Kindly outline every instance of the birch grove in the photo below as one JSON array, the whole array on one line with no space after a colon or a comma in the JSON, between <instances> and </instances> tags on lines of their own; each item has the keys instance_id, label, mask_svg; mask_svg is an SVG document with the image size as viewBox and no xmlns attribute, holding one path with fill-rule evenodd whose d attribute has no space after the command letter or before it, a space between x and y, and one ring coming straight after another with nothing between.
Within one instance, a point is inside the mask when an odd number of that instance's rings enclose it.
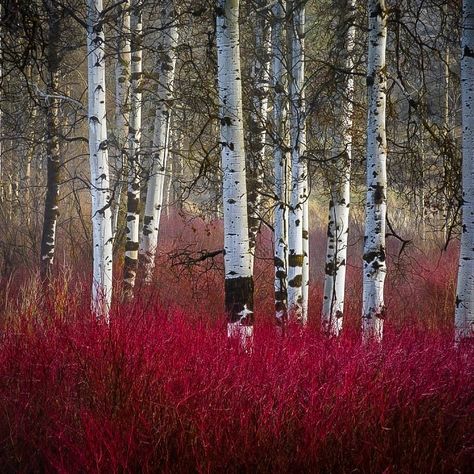
<instances>
[{"instance_id":1,"label":"birch grove","mask_svg":"<svg viewBox=\"0 0 474 474\"><path fill-rule=\"evenodd\" d=\"M463 0L462 40L461 47L461 79L462 101L462 149L463 153L462 172L462 229L455 312L455 339L457 343L474 336L474 189L474 168L472 163L474 151L474 8L474 0Z\"/></svg>"},{"instance_id":2,"label":"birch grove","mask_svg":"<svg viewBox=\"0 0 474 474\"><path fill-rule=\"evenodd\" d=\"M281 334L287 335L294 321L302 334L317 326L326 337L337 338L350 321L360 321L362 342L382 341L385 331L407 324L409 309L425 289L419 278L409 277L415 252L431 261L420 269L424 276L436 251L444 263L461 244L457 282L447 274L450 263L439 265L442 284L430 289L446 302L457 348L473 333L474 215L471 108L473 4L464 0L463 11L454 3L412 0L391 5L386 0L309 2L305 0L226 0L182 2L142 0L67 2L42 0L31 2L1 2L0 27L0 220L4 223L0 243L0 282L16 282L12 275L34 272L46 302L56 292L58 278L76 270L85 273L92 262L92 310L97 317L109 322L112 298L112 270L118 276L114 309L139 306L144 294L159 298L159 307L180 306L181 293L190 298L201 313L217 313L221 281L228 335L250 348L254 333L254 311L270 312ZM406 311L391 310L386 325L386 301L396 300L395 291L405 295ZM167 291L171 281L181 283L180 291ZM386 286L387 265L395 270ZM462 38L461 55L453 54ZM442 319L438 307L431 317ZM208 294L212 301L202 310ZM392 157L387 176L387 156Z\"/></svg>"},{"instance_id":3,"label":"birch grove","mask_svg":"<svg viewBox=\"0 0 474 474\"><path fill-rule=\"evenodd\" d=\"M143 226L139 249L140 257L143 268L143 275L145 283L151 283L154 269L158 242L158 235L163 204L166 165L169 148L169 133L171 120L173 93L173 85L176 61L176 51L178 40L178 33L174 0L166 0L163 5L158 46L157 72L159 76L157 88L157 98L156 115L154 120L153 143L153 152L149 179L147 185L147 190Z\"/></svg>"},{"instance_id":4,"label":"birch grove","mask_svg":"<svg viewBox=\"0 0 474 474\"><path fill-rule=\"evenodd\" d=\"M367 143L367 186L364 246L363 257L363 296L362 319L362 336L365 343L372 340L381 341L383 334L383 323L385 315L384 292L384 284L386 272L386 260L385 237L387 194L387 181L386 166L387 148L385 123L386 103L386 65L385 60L387 33L387 12L384 0L369 0L369 35L367 77L368 100Z\"/></svg>"},{"instance_id":5,"label":"birch grove","mask_svg":"<svg viewBox=\"0 0 474 474\"><path fill-rule=\"evenodd\" d=\"M90 166L90 180L92 203L93 257L92 310L97 317L109 322L109 313L112 295L112 224L110 204L109 172L107 134L105 72L104 43L105 38L101 21L103 8L102 0L88 0L87 7L87 37L88 59L88 111Z\"/></svg>"},{"instance_id":6,"label":"birch grove","mask_svg":"<svg viewBox=\"0 0 474 474\"><path fill-rule=\"evenodd\" d=\"M239 338L246 347L253 336L253 283L251 251L249 243L245 162L240 55L239 16L239 0L218 0L216 12L216 37L218 60L218 80L221 133L223 184L224 234L225 290L225 308L228 315L228 337Z\"/></svg>"},{"instance_id":7,"label":"birch grove","mask_svg":"<svg viewBox=\"0 0 474 474\"><path fill-rule=\"evenodd\" d=\"M355 0L344 1L338 4L341 12L342 23L339 27L341 39L340 44L345 49L345 60L341 65L345 71L341 86L342 90L338 93L338 108L342 116L334 135L334 145L332 153L334 165L329 172L336 175L331 177L328 228L322 316L322 330L330 336L338 336L342 328L343 322L345 285L349 223L350 193L350 176L352 153L352 120L354 92L354 79L352 73L354 65L353 52L355 40L355 26L354 22Z\"/></svg>"}]
</instances>

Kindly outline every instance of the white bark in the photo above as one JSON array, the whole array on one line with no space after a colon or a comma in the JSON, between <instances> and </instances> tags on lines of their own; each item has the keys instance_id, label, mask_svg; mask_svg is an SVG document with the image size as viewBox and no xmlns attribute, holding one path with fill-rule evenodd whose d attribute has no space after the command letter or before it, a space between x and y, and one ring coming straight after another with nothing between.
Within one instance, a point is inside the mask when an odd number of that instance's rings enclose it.
<instances>
[{"instance_id":1,"label":"white bark","mask_svg":"<svg viewBox=\"0 0 474 474\"><path fill-rule=\"evenodd\" d=\"M141 88L142 74L142 13L141 0L133 0L131 20L132 34L131 75L131 103L128 142L128 179L126 237L124 271L124 296L128 299L132 298L135 284L138 261L139 235L139 225L140 177L140 163L139 158L141 138L142 94Z\"/></svg>"},{"instance_id":2,"label":"white bark","mask_svg":"<svg viewBox=\"0 0 474 474\"><path fill-rule=\"evenodd\" d=\"M253 279L251 266L252 262L249 241L247 207L247 199L242 102L242 93L240 59L239 16L239 0L217 0L216 33L218 60L218 80L221 132L223 183L225 289L226 311L229 317L228 328L228 335L239 339L245 348L250 343L253 333Z\"/></svg>"},{"instance_id":3,"label":"white bark","mask_svg":"<svg viewBox=\"0 0 474 474\"><path fill-rule=\"evenodd\" d=\"M387 195L386 182L386 158L387 154L385 120L386 98L386 80L385 59L387 32L387 16L384 0L369 0L369 35L367 80L368 92L367 159L367 187L363 268L363 297L362 320L362 336L365 343L371 340L381 341L383 334L383 319L385 314L384 297L384 282L386 274L385 233Z\"/></svg>"},{"instance_id":4,"label":"white bark","mask_svg":"<svg viewBox=\"0 0 474 474\"><path fill-rule=\"evenodd\" d=\"M266 139L268 108L269 74L271 51L270 35L271 31L270 25L267 19L267 12L260 10L266 5L266 0L257 0L255 16L255 58L253 62L251 76L254 83L254 93L252 99L252 109L250 118L248 163L249 171L248 176L249 234L252 264L252 269L254 262L257 236L260 226L261 204L262 198L261 194L264 178L264 165L266 145Z\"/></svg>"},{"instance_id":5,"label":"white bark","mask_svg":"<svg viewBox=\"0 0 474 474\"><path fill-rule=\"evenodd\" d=\"M106 113L105 100L105 71L104 48L104 35L101 23L103 5L101 0L88 0L87 7L87 37L88 59L88 109L92 210L93 242L93 272L92 295L92 310L97 317L104 318L108 323L112 292L112 234L110 200Z\"/></svg>"},{"instance_id":6,"label":"white bark","mask_svg":"<svg viewBox=\"0 0 474 474\"><path fill-rule=\"evenodd\" d=\"M155 259L158 241L158 235L163 204L164 183L169 143L169 132L171 116L171 102L173 98L173 84L176 60L176 49L178 42L178 32L176 24L174 1L167 0L163 6L163 15L161 19L161 29L158 47L159 56L158 63L159 82L157 89L158 102L156 110L153 138L153 154L147 190L143 228L140 244L140 258L143 264L144 279L145 283L151 283L155 266Z\"/></svg>"},{"instance_id":7,"label":"white bark","mask_svg":"<svg viewBox=\"0 0 474 474\"><path fill-rule=\"evenodd\" d=\"M462 141L463 154L462 177L463 194L462 217L462 230L457 289L455 317L455 339L457 343L468 338L474 337L474 167L472 162L474 154L474 26L474 0L463 0L463 7L462 47L461 70L462 108L462 124L463 128Z\"/></svg>"},{"instance_id":8,"label":"white bark","mask_svg":"<svg viewBox=\"0 0 474 474\"><path fill-rule=\"evenodd\" d=\"M115 201L113 207L113 235L115 240L119 216L122 191L123 170L126 163L126 147L128 132L130 105L131 48L130 35L131 30L130 9L130 0L126 0L120 7L118 19L119 23L119 30L117 44L117 59L115 71L115 145L117 153L115 161L116 175L115 192Z\"/></svg>"},{"instance_id":9,"label":"white bark","mask_svg":"<svg viewBox=\"0 0 474 474\"><path fill-rule=\"evenodd\" d=\"M331 176L331 198L329 206L329 214L324 288L322 318L322 328L325 333L332 336L338 336L342 328L343 322L345 282L349 225L350 181L352 146L352 123L354 84L354 78L351 72L354 66L353 53L355 41L355 26L354 22L355 0L349 0L341 5L347 12L342 27L344 34L341 43L345 44L346 58L342 66L347 72L344 78L338 102L338 111L342 116L341 123L336 125L340 129L334 130L335 140L333 153L335 166L329 170L337 175L334 180ZM350 25L346 32L347 21Z\"/></svg>"},{"instance_id":10,"label":"white bark","mask_svg":"<svg viewBox=\"0 0 474 474\"><path fill-rule=\"evenodd\" d=\"M293 17L289 32L291 38L290 45L291 49L290 56L290 133L291 155L291 167L292 171L289 222L289 256L288 279L288 305L290 317L297 319L304 325L307 321L307 302L303 300L307 295L307 291L303 292L303 286L307 286L307 282L302 280L309 274L309 267L302 271L305 264L303 236L303 225L305 202L308 198L307 164L304 156L306 149L305 111L304 84L304 46L305 8L303 3L288 2L293 12Z\"/></svg>"},{"instance_id":11,"label":"white bark","mask_svg":"<svg viewBox=\"0 0 474 474\"><path fill-rule=\"evenodd\" d=\"M287 134L285 128L285 112L286 80L284 56L284 30L283 26L284 16L284 10L281 2L276 2L272 9L273 25L271 34L272 54L272 86L274 94L273 105L273 132L274 148L273 152L275 179L275 195L277 200L274 213L274 250L275 278L274 282L275 296L275 313L277 325L284 329L287 317L287 279L288 257L288 183L287 179L288 175L289 157L287 151Z\"/></svg>"}]
</instances>

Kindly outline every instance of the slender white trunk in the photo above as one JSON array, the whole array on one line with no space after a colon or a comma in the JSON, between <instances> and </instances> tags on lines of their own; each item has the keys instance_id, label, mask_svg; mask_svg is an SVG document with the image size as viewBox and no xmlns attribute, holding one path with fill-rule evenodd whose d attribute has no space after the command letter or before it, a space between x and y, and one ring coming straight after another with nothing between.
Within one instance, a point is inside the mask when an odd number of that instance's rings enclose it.
<instances>
[{"instance_id":1,"label":"slender white trunk","mask_svg":"<svg viewBox=\"0 0 474 474\"><path fill-rule=\"evenodd\" d=\"M288 2L293 17L289 31L290 39L290 133L291 155L291 189L289 223L289 256L288 279L288 304L290 317L297 319L304 325L307 321L307 302L302 298L307 297L307 291L303 292L303 286L307 286L307 281L302 280L309 275L309 268L303 269L305 262L305 246L303 242L304 210L308 195L307 163L305 156L306 147L304 80L304 45L305 11L304 3Z\"/></svg>"},{"instance_id":2,"label":"slender white trunk","mask_svg":"<svg viewBox=\"0 0 474 474\"><path fill-rule=\"evenodd\" d=\"M133 289L135 285L138 260L139 238L140 170L140 161L139 157L141 138L142 94L141 90L142 72L142 21L141 0L133 0L132 5L131 25L132 31L131 76L131 104L128 139L128 179L126 233L124 270L124 297L130 300L133 296Z\"/></svg>"},{"instance_id":3,"label":"slender white trunk","mask_svg":"<svg viewBox=\"0 0 474 474\"><path fill-rule=\"evenodd\" d=\"M131 49L130 34L131 30L130 9L130 0L126 0L119 8L118 21L117 59L115 72L115 146L117 154L115 158L116 178L114 194L115 200L112 210L113 214L113 235L115 239L119 217L122 190L123 172L126 162L126 146L128 134L130 103Z\"/></svg>"},{"instance_id":4,"label":"slender white trunk","mask_svg":"<svg viewBox=\"0 0 474 474\"><path fill-rule=\"evenodd\" d=\"M255 58L253 63L251 76L254 83L254 91L251 115L250 119L248 165L249 171L247 180L248 186L249 239L251 252L251 264L253 269L256 246L256 242L261 220L261 194L264 178L264 167L268 108L269 74L271 51L270 35L271 31L270 24L267 19L267 12L263 10L266 4L266 0L257 0L255 16Z\"/></svg>"},{"instance_id":5,"label":"slender white trunk","mask_svg":"<svg viewBox=\"0 0 474 474\"><path fill-rule=\"evenodd\" d=\"M47 72L47 96L45 100L47 136L46 144L47 160L47 185L44 208L44 214L40 253L40 273L42 281L47 283L51 274L54 260L56 244L56 230L59 213L59 202L61 162L59 141L60 121L60 101L56 96L59 85L59 60L57 40L60 33L60 20L58 11L51 1L46 2L48 14L48 25Z\"/></svg>"},{"instance_id":6,"label":"slender white trunk","mask_svg":"<svg viewBox=\"0 0 474 474\"><path fill-rule=\"evenodd\" d=\"M341 43L345 44L346 58L342 66L347 72L342 84L342 90L338 92L339 112L342 116L339 130L335 130L334 165L330 170L336 174L335 179L331 178L331 197L329 207L329 216L327 238L327 246L322 314L322 330L330 336L338 336L342 328L343 322L345 282L349 225L350 187L350 181L352 146L352 121L354 85L352 70L354 65L353 52L355 41L355 26L354 22L355 0L349 0L341 5L347 13L341 26L345 37L341 38ZM347 21L350 25L346 33Z\"/></svg>"},{"instance_id":7,"label":"slender white trunk","mask_svg":"<svg viewBox=\"0 0 474 474\"><path fill-rule=\"evenodd\" d=\"M384 0L369 0L369 36L367 82L368 90L367 160L367 186L365 228L363 263L363 297L362 320L362 336L365 343L371 340L381 341L383 334L383 319L385 314L384 297L384 283L386 272L385 232L387 195L386 182L386 158L387 154L385 120L386 98L386 76L385 61L387 30L387 15Z\"/></svg>"},{"instance_id":8,"label":"slender white trunk","mask_svg":"<svg viewBox=\"0 0 474 474\"><path fill-rule=\"evenodd\" d=\"M166 162L169 146L169 134L171 115L171 103L173 99L173 84L176 60L176 49L178 41L178 32L176 24L174 1L167 0L163 6L163 15L161 19L161 29L158 47L159 56L158 65L159 81L157 91L158 101L155 118L153 138L153 153L149 180L147 190L143 228L140 243L140 257L143 267L143 275L145 283L151 283L155 266L155 260L163 199Z\"/></svg>"},{"instance_id":9,"label":"slender white trunk","mask_svg":"<svg viewBox=\"0 0 474 474\"><path fill-rule=\"evenodd\" d=\"M105 77L104 38L102 22L102 0L88 0L87 7L87 37L88 59L88 109L92 210L93 244L93 272L92 295L92 310L95 315L105 319L108 323L112 292L112 232L110 202L109 175L107 140Z\"/></svg>"},{"instance_id":10,"label":"slender white trunk","mask_svg":"<svg viewBox=\"0 0 474 474\"><path fill-rule=\"evenodd\" d=\"M216 33L218 60L218 80L221 132L223 183L224 225L225 300L225 308L229 318L228 327L228 337L238 337L244 347L251 343L253 332L253 280L248 228L246 174L245 170L246 166L244 142L240 56L239 17L239 0L217 0Z\"/></svg>"},{"instance_id":11,"label":"slender white trunk","mask_svg":"<svg viewBox=\"0 0 474 474\"><path fill-rule=\"evenodd\" d=\"M276 323L284 330L287 318L287 279L288 257L288 173L289 161L287 141L287 134L285 128L285 115L286 77L284 63L284 30L283 26L284 16L282 2L278 2L272 7L273 25L271 33L272 55L272 86L274 94L273 107L273 132L274 148L273 152L274 162L275 184L274 190L277 201L275 205L274 218L274 255L275 277L274 283L275 295L275 309Z\"/></svg>"},{"instance_id":12,"label":"slender white trunk","mask_svg":"<svg viewBox=\"0 0 474 474\"><path fill-rule=\"evenodd\" d=\"M474 154L474 20L474 0L463 0L463 7L462 47L461 68L462 116L463 133L462 138L463 157L462 176L463 195L462 216L462 230L457 289L455 317L455 339L457 343L465 339L474 337L474 167L472 162Z\"/></svg>"}]
</instances>

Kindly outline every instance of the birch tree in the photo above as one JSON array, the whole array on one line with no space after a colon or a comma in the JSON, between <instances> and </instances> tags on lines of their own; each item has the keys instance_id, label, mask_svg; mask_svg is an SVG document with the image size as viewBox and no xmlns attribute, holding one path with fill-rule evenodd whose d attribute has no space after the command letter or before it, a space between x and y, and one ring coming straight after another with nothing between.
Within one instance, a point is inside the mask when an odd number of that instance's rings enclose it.
<instances>
[{"instance_id":1,"label":"birch tree","mask_svg":"<svg viewBox=\"0 0 474 474\"><path fill-rule=\"evenodd\" d=\"M140 151L141 129L142 101L141 83L142 77L142 9L141 0L133 0L131 20L132 34L131 75L131 105L128 140L128 180L126 234L124 273L124 296L127 300L132 298L135 284L138 261L139 240L140 166L139 155Z\"/></svg>"},{"instance_id":2,"label":"birch tree","mask_svg":"<svg viewBox=\"0 0 474 474\"><path fill-rule=\"evenodd\" d=\"M115 198L113 209L113 231L114 239L117 229L118 221L122 191L122 176L126 161L126 144L128 136L129 126L130 101L131 57L131 46L130 35L131 31L130 8L131 5L130 0L126 0L122 5L118 6L118 25L117 48L117 59L115 72L115 146L117 153L115 164L117 171L116 187L114 192Z\"/></svg>"},{"instance_id":3,"label":"birch tree","mask_svg":"<svg viewBox=\"0 0 474 474\"><path fill-rule=\"evenodd\" d=\"M253 62L251 76L254 83L254 92L252 100L252 106L249 131L249 142L248 165L249 171L247 180L248 186L249 239L252 258L252 269L254 260L257 235L260 227L261 199L261 193L264 179L263 168L265 156L268 104L269 82L269 72L271 48L270 39L271 31L266 4L266 0L257 0L255 15L255 58Z\"/></svg>"},{"instance_id":4,"label":"birch tree","mask_svg":"<svg viewBox=\"0 0 474 474\"><path fill-rule=\"evenodd\" d=\"M104 44L104 36L102 20L103 5L101 0L87 0L87 37L88 59L88 110L92 211L93 243L93 271L92 294L92 309L95 315L105 319L108 323L112 291L112 249L113 245L110 200L108 155L107 140L106 103Z\"/></svg>"},{"instance_id":5,"label":"birch tree","mask_svg":"<svg viewBox=\"0 0 474 474\"><path fill-rule=\"evenodd\" d=\"M158 241L158 235L163 204L164 185L166 170L166 162L169 146L169 134L173 95L173 85L176 61L176 51L178 40L178 33L174 0L166 0L163 5L158 44L158 60L157 65L158 79L157 94L158 100L154 124L153 141L153 155L147 189L143 227L139 249L145 283L151 283L155 266L155 259Z\"/></svg>"},{"instance_id":6,"label":"birch tree","mask_svg":"<svg viewBox=\"0 0 474 474\"><path fill-rule=\"evenodd\" d=\"M462 175L462 228L455 315L455 339L457 343L474 336L474 167L472 162L474 153L474 24L474 0L464 0L463 5L461 73L462 108L462 150L463 154Z\"/></svg>"},{"instance_id":7,"label":"birch tree","mask_svg":"<svg viewBox=\"0 0 474 474\"><path fill-rule=\"evenodd\" d=\"M335 65L345 70L340 90L336 91L337 98L336 107L342 119L336 123L334 133L334 142L332 154L334 165L330 167L331 181L327 243L322 318L322 328L324 332L332 336L337 336L341 332L343 321L345 281L349 225L350 181L352 146L352 122L354 83L352 72L354 66L353 53L355 38L355 25L354 21L355 5L355 0L341 0L338 5L342 20L339 26L339 39L337 47L344 51L342 64Z\"/></svg>"},{"instance_id":8,"label":"birch tree","mask_svg":"<svg viewBox=\"0 0 474 474\"><path fill-rule=\"evenodd\" d=\"M225 309L228 316L228 336L240 339L244 347L249 343L253 335L253 278L251 266L252 262L249 241L247 207L247 199L243 121L242 112L242 94L240 56L239 17L239 0L218 0L216 11L216 35L218 62L218 83L220 112L223 182L225 291Z\"/></svg>"},{"instance_id":9,"label":"birch tree","mask_svg":"<svg viewBox=\"0 0 474 474\"><path fill-rule=\"evenodd\" d=\"M367 75L368 103L367 144L367 191L365 209L365 228L363 262L363 297L362 320L362 335L365 342L370 340L381 341L383 333L383 321L385 313L384 298L384 283L386 272L385 232L387 194L386 162L387 152L385 122L386 96L386 74L385 61L387 30L387 14L384 0L368 0L369 30L368 60Z\"/></svg>"},{"instance_id":10,"label":"birch tree","mask_svg":"<svg viewBox=\"0 0 474 474\"><path fill-rule=\"evenodd\" d=\"M40 275L43 281L48 281L54 260L56 240L56 229L59 212L60 171L61 165L59 139L60 121L59 115L60 103L57 93L59 86L59 72L60 62L58 48L58 43L60 36L60 16L56 6L50 0L46 0L45 5L48 15L48 41L46 62L47 66L47 90L45 98L46 124L47 129L46 133L47 177L47 186L44 209L44 214L41 243Z\"/></svg>"},{"instance_id":11,"label":"birch tree","mask_svg":"<svg viewBox=\"0 0 474 474\"><path fill-rule=\"evenodd\" d=\"M284 30L283 26L284 12L282 2L278 0L272 8L273 21L271 34L272 56L272 86L274 95L273 102L273 133L274 147L273 151L275 180L275 195L277 200L274 212L274 254L275 276L274 284L275 294L275 313L277 325L284 327L287 317L287 279L288 257L288 179L289 165L287 139L285 127L286 92L286 80L284 54Z\"/></svg>"},{"instance_id":12,"label":"birch tree","mask_svg":"<svg viewBox=\"0 0 474 474\"><path fill-rule=\"evenodd\" d=\"M306 146L305 111L304 84L304 46L305 24L305 7L304 2L297 1L288 3L292 18L288 32L290 48L290 135L291 157L291 186L289 224L288 295L288 305L290 315L305 325L307 318L307 290L302 288L308 284L307 278L309 274L308 262L304 261L308 258L307 236L303 240L304 230L304 211L308 211L307 203L308 197L307 165L305 156Z\"/></svg>"}]
</instances>

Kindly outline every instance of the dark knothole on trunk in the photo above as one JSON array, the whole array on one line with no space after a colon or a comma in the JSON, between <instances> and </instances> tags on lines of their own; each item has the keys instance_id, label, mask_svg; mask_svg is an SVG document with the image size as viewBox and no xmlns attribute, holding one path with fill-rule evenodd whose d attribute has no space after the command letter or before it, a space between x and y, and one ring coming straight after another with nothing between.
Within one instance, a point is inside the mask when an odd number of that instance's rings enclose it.
<instances>
[{"instance_id":1,"label":"dark knothole on trunk","mask_svg":"<svg viewBox=\"0 0 474 474\"><path fill-rule=\"evenodd\" d=\"M253 295L254 291L253 276L247 277L227 278L225 281L225 310L231 323L239 322L243 325L252 326L254 322L253 307Z\"/></svg>"},{"instance_id":2,"label":"dark knothole on trunk","mask_svg":"<svg viewBox=\"0 0 474 474\"><path fill-rule=\"evenodd\" d=\"M302 255L291 254L288 258L289 267L302 267L304 258L304 256Z\"/></svg>"}]
</instances>

